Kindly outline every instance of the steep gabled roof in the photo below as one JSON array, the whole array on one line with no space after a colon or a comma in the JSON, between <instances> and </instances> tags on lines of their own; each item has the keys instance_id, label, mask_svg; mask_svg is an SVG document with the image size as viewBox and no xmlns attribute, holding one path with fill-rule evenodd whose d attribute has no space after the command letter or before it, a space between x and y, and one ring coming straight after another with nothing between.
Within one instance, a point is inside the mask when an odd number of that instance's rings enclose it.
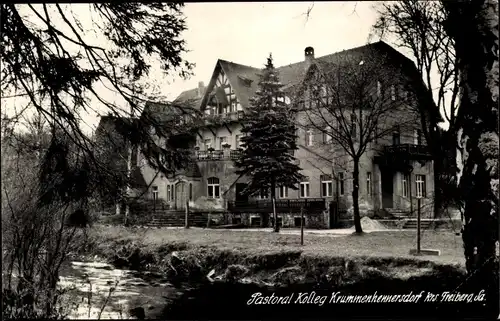
<instances>
[{"instance_id":1,"label":"steep gabled roof","mask_svg":"<svg viewBox=\"0 0 500 321\"><path fill-rule=\"evenodd\" d=\"M310 65L315 64L319 66L328 66L329 64L338 62L346 55L361 55L369 50L374 50L389 55L390 59L393 63L400 63L407 71L416 70L414 62L386 43L382 41L378 41L373 43L315 58L310 63L303 61L283 66L276 68L279 74L280 80L284 86L284 89L290 88L302 82L309 69ZM259 75L262 71L261 69L219 59L216 64L211 80L205 91L203 98L198 106L202 106L207 102L208 94L212 91L220 67L224 71L241 105L245 108L249 106L249 100L255 93L258 87ZM182 92L177 99L185 98L191 92L196 92L196 88Z\"/></svg>"},{"instance_id":2,"label":"steep gabled roof","mask_svg":"<svg viewBox=\"0 0 500 321\"><path fill-rule=\"evenodd\" d=\"M191 108L195 109L199 109L200 108L200 104L204 94L204 91L200 96L198 93L199 88L195 88L193 89L187 90L182 92L173 102L174 104L179 105L184 105Z\"/></svg>"},{"instance_id":3,"label":"steep gabled roof","mask_svg":"<svg viewBox=\"0 0 500 321\"><path fill-rule=\"evenodd\" d=\"M223 60L219 60L218 62L222 68L230 83L241 105L245 107L249 105L249 100L255 93L258 87L259 75L263 70L256 68L235 63Z\"/></svg>"}]
</instances>

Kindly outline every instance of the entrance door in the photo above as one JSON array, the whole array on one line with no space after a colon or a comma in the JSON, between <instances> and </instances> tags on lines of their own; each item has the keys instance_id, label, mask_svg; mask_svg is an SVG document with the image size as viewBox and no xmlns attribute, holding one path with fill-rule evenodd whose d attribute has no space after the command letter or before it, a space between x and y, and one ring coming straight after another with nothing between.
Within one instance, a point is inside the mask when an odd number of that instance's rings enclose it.
<instances>
[{"instance_id":1,"label":"entrance door","mask_svg":"<svg viewBox=\"0 0 500 321\"><path fill-rule=\"evenodd\" d=\"M246 188L247 184L243 183L236 183L235 188L235 201L240 203L244 203L248 201L248 195L244 194L243 195L243 190Z\"/></svg>"},{"instance_id":2,"label":"entrance door","mask_svg":"<svg viewBox=\"0 0 500 321\"><path fill-rule=\"evenodd\" d=\"M394 175L392 171L388 170L382 170L381 172L382 202L382 207L385 208L393 208L393 177Z\"/></svg>"},{"instance_id":3,"label":"entrance door","mask_svg":"<svg viewBox=\"0 0 500 321\"><path fill-rule=\"evenodd\" d=\"M178 209L185 209L186 202L187 184L186 182L178 182L175 186L175 208Z\"/></svg>"}]
</instances>

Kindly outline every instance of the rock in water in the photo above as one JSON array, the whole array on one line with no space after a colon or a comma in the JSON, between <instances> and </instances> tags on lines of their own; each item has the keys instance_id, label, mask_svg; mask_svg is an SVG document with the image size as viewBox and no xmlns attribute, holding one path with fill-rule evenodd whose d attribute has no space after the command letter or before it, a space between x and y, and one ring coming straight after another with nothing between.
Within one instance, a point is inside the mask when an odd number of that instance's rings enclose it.
<instances>
[{"instance_id":1,"label":"rock in water","mask_svg":"<svg viewBox=\"0 0 500 321\"><path fill-rule=\"evenodd\" d=\"M135 307L137 308L130 309L129 312L130 316L134 318L142 320L145 319L145 311L143 307Z\"/></svg>"}]
</instances>

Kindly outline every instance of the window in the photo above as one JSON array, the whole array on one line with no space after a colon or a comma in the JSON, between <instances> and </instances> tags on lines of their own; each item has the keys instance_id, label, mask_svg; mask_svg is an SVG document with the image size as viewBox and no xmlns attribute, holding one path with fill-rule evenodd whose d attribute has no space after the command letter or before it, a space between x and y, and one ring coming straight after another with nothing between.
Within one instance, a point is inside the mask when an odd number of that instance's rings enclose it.
<instances>
[{"instance_id":1,"label":"window","mask_svg":"<svg viewBox=\"0 0 500 321\"><path fill-rule=\"evenodd\" d=\"M174 201L175 199L175 185L172 184L171 187L171 200Z\"/></svg>"},{"instance_id":2,"label":"window","mask_svg":"<svg viewBox=\"0 0 500 321\"><path fill-rule=\"evenodd\" d=\"M426 197L426 186L425 175L415 175L416 185L416 194L417 198L422 198Z\"/></svg>"},{"instance_id":3,"label":"window","mask_svg":"<svg viewBox=\"0 0 500 321\"><path fill-rule=\"evenodd\" d=\"M189 200L192 201L193 199L193 187L192 183L189 183Z\"/></svg>"},{"instance_id":4,"label":"window","mask_svg":"<svg viewBox=\"0 0 500 321\"><path fill-rule=\"evenodd\" d=\"M294 217L294 226L297 227L305 226L305 217L301 218L302 217Z\"/></svg>"},{"instance_id":5,"label":"window","mask_svg":"<svg viewBox=\"0 0 500 321\"><path fill-rule=\"evenodd\" d=\"M330 197L334 194L332 192L333 188L333 184L332 181L331 176L327 175L321 175L320 179L321 181L321 193L322 197Z\"/></svg>"},{"instance_id":6,"label":"window","mask_svg":"<svg viewBox=\"0 0 500 321\"><path fill-rule=\"evenodd\" d=\"M419 145L423 144L422 143L422 133L420 129L416 129L415 131L414 129L414 144Z\"/></svg>"},{"instance_id":7,"label":"window","mask_svg":"<svg viewBox=\"0 0 500 321\"><path fill-rule=\"evenodd\" d=\"M207 183L208 191L208 197L211 198L220 198L220 190L219 179L215 177L210 177L212 178L208 178L208 185Z\"/></svg>"},{"instance_id":8,"label":"window","mask_svg":"<svg viewBox=\"0 0 500 321\"><path fill-rule=\"evenodd\" d=\"M306 132L306 146L312 146L313 144L314 136L313 131L312 129L308 129Z\"/></svg>"},{"instance_id":9,"label":"window","mask_svg":"<svg viewBox=\"0 0 500 321\"><path fill-rule=\"evenodd\" d=\"M332 140L332 131L330 127L331 126L327 126L324 130L323 135L323 143L330 143Z\"/></svg>"},{"instance_id":10,"label":"window","mask_svg":"<svg viewBox=\"0 0 500 321\"><path fill-rule=\"evenodd\" d=\"M339 186L339 195L344 195L344 174L343 172L339 172L338 174Z\"/></svg>"},{"instance_id":11,"label":"window","mask_svg":"<svg viewBox=\"0 0 500 321\"><path fill-rule=\"evenodd\" d=\"M240 148L241 146L241 139L242 135L236 135L235 138L235 145L236 149Z\"/></svg>"},{"instance_id":12,"label":"window","mask_svg":"<svg viewBox=\"0 0 500 321\"><path fill-rule=\"evenodd\" d=\"M250 225L253 226L259 226L261 225L261 221L260 216L254 216L250 218Z\"/></svg>"},{"instance_id":13,"label":"window","mask_svg":"<svg viewBox=\"0 0 500 321\"><path fill-rule=\"evenodd\" d=\"M224 146L227 142L227 137L223 136L221 137L219 137L219 150L222 150L223 148L223 144Z\"/></svg>"},{"instance_id":14,"label":"window","mask_svg":"<svg viewBox=\"0 0 500 321\"><path fill-rule=\"evenodd\" d=\"M269 198L269 194L268 190L263 188L263 189L260 190L258 198L261 199L267 199Z\"/></svg>"},{"instance_id":15,"label":"window","mask_svg":"<svg viewBox=\"0 0 500 321\"><path fill-rule=\"evenodd\" d=\"M356 114L353 113L351 116L351 135L354 139L356 137L357 133L357 118Z\"/></svg>"},{"instance_id":16,"label":"window","mask_svg":"<svg viewBox=\"0 0 500 321\"><path fill-rule=\"evenodd\" d=\"M212 143L211 139L206 139L205 138L204 143L205 150L207 150L212 147Z\"/></svg>"},{"instance_id":17,"label":"window","mask_svg":"<svg viewBox=\"0 0 500 321\"><path fill-rule=\"evenodd\" d=\"M300 197L303 198L308 198L310 195L310 186L309 182L301 182L300 185Z\"/></svg>"},{"instance_id":18,"label":"window","mask_svg":"<svg viewBox=\"0 0 500 321\"><path fill-rule=\"evenodd\" d=\"M280 187L279 188L279 198L288 198L288 187L282 186Z\"/></svg>"},{"instance_id":19,"label":"window","mask_svg":"<svg viewBox=\"0 0 500 321\"><path fill-rule=\"evenodd\" d=\"M372 195L372 174L371 172L367 172L366 181L367 190L367 195L370 196Z\"/></svg>"},{"instance_id":20,"label":"window","mask_svg":"<svg viewBox=\"0 0 500 321\"><path fill-rule=\"evenodd\" d=\"M154 200L157 200L158 198L158 186L152 186L152 195Z\"/></svg>"},{"instance_id":21,"label":"window","mask_svg":"<svg viewBox=\"0 0 500 321\"><path fill-rule=\"evenodd\" d=\"M377 81L377 96L380 97L382 96L382 85L380 81Z\"/></svg>"},{"instance_id":22,"label":"window","mask_svg":"<svg viewBox=\"0 0 500 321\"><path fill-rule=\"evenodd\" d=\"M408 174L404 174L402 177L402 193L403 197L408 197L409 193L409 183L410 181L409 176Z\"/></svg>"},{"instance_id":23,"label":"window","mask_svg":"<svg viewBox=\"0 0 500 321\"><path fill-rule=\"evenodd\" d=\"M283 222L282 217L278 216L277 218L277 222L278 226L283 226ZM274 218L272 217L271 216L270 221L272 225L273 227L274 225Z\"/></svg>"},{"instance_id":24,"label":"window","mask_svg":"<svg viewBox=\"0 0 500 321\"><path fill-rule=\"evenodd\" d=\"M169 201L173 200L171 198L171 186L169 185L167 185L167 201L171 202Z\"/></svg>"},{"instance_id":25,"label":"window","mask_svg":"<svg viewBox=\"0 0 500 321\"><path fill-rule=\"evenodd\" d=\"M399 145L400 143L400 135L399 128L397 128L393 133L393 137L392 142L393 140L393 145Z\"/></svg>"},{"instance_id":26,"label":"window","mask_svg":"<svg viewBox=\"0 0 500 321\"><path fill-rule=\"evenodd\" d=\"M391 85L391 100L394 101L396 100L396 89L395 85Z\"/></svg>"}]
</instances>

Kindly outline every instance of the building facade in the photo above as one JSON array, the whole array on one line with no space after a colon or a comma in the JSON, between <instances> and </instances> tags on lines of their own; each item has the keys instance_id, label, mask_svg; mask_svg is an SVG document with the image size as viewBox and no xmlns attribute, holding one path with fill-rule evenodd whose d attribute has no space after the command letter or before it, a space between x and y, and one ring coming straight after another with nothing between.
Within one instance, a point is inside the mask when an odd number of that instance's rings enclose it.
<instances>
[{"instance_id":1,"label":"building facade","mask_svg":"<svg viewBox=\"0 0 500 321\"><path fill-rule=\"evenodd\" d=\"M204 122L199 127L190 147L193 154L193 163L178 173L166 177L145 166L140 166L145 181L149 183L151 195L168 203L171 208L181 210L188 206L194 210L226 213L224 222L258 225L260 220L259 204L267 204L268 196L264 192L256 197L249 198L241 193L247 178L236 175L233 160L239 154L242 125L241 121L246 109L251 108L249 101L257 89L260 69L222 60L218 60L207 86L200 82L198 87L184 92L173 102L180 105L187 104L203 115ZM404 78L389 76L376 82L376 95L383 91L395 105L389 113L391 117L380 124L382 132L388 128L397 128L369 143L359 162L359 200L361 215L374 215L378 213L412 215L416 210L417 197L424 204L432 204L434 185L432 160L427 151L421 129L420 117L407 85L400 83ZM353 165L349 155L341 148L331 143L331 137L303 122L307 111L299 111L297 116L299 147L295 154L305 178L296 189L279 188L277 192L280 213L279 224L286 226L300 225L299 203L324 204L320 211L306 213L306 226L333 227L333 218L329 204L333 201L346 211L342 218L348 220L352 214ZM318 58L314 58L314 48L306 47L304 61L277 68L287 96L284 102L289 103L296 99L297 88L305 83L309 74L316 72L323 63L337 61L340 56L361 54L364 50L371 50L391 57L397 67L404 69L400 73L411 79L413 63L383 41ZM316 97L309 92L309 96L305 96L303 104L306 108ZM398 122L411 125L398 127ZM432 209L431 205L422 212ZM434 112L430 106L429 113Z\"/></svg>"}]
</instances>

